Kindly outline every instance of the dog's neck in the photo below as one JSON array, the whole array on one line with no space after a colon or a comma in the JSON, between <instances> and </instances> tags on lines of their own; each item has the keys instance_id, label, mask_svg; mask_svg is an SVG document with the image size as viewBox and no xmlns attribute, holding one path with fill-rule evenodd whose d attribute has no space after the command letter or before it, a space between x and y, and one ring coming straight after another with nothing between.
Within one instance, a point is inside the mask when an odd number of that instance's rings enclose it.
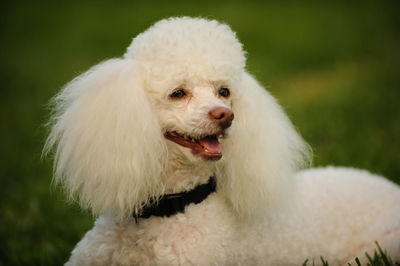
<instances>
[{"instance_id":1,"label":"dog's neck","mask_svg":"<svg viewBox=\"0 0 400 266\"><path fill-rule=\"evenodd\" d=\"M208 197L208 195L216 191L215 163L200 161L191 161L183 157L170 158L170 161L166 173L163 177L162 181L165 189L163 194L157 202L151 202L142 209L141 213L132 213L136 223L139 223L139 219L145 219L154 216L168 217L179 212L184 212L185 206L194 203L199 203Z\"/></svg>"},{"instance_id":2,"label":"dog's neck","mask_svg":"<svg viewBox=\"0 0 400 266\"><path fill-rule=\"evenodd\" d=\"M169 217L178 213L183 213L187 205L194 204L198 204L205 200L208 196L216 191L216 182L215 177L210 177L208 182L197 186L193 189L185 192L171 194L167 194L163 196L156 201L151 201L138 213L133 213L136 223L138 223L140 218L144 219L149 218L153 216L164 217Z\"/></svg>"},{"instance_id":3,"label":"dog's neck","mask_svg":"<svg viewBox=\"0 0 400 266\"><path fill-rule=\"evenodd\" d=\"M166 173L162 181L165 187L165 194L178 193L191 190L198 185L208 183L210 176L215 176L216 167L215 163L206 162L200 161L192 162L184 158L175 156L170 159Z\"/></svg>"}]
</instances>

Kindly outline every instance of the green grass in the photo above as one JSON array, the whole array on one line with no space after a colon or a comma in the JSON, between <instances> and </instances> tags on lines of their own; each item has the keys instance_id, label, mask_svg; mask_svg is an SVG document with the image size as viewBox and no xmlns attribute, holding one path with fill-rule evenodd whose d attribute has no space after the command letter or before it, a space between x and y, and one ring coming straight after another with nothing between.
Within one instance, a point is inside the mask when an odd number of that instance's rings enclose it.
<instances>
[{"instance_id":1,"label":"green grass","mask_svg":"<svg viewBox=\"0 0 400 266\"><path fill-rule=\"evenodd\" d=\"M364 264L366 266L400 266L400 264L396 262L393 262L391 258L387 255L385 251L384 252L377 241L376 243L377 248L375 251L372 257L369 253L365 252L365 257L367 260L367 264ZM310 265L314 266L317 262L317 265L328 266L329 266L329 262L326 260L321 256L320 259L320 263L313 260L310 263L309 259L305 260L303 264L301 265L306 266ZM360 260L357 256L353 261L348 263L347 265L350 266L362 266L363 264L361 264Z\"/></svg>"},{"instance_id":2,"label":"green grass","mask_svg":"<svg viewBox=\"0 0 400 266\"><path fill-rule=\"evenodd\" d=\"M400 184L400 125L399 121L400 77L400 26L399 5L395 2L302 2L289 1L281 2L204 2L200 4L183 1L137 3L133 2L110 3L106 2L10 2L0 7L0 126L1 151L0 166L0 265L60 265L65 261L74 245L92 225L93 218L74 205L68 205L60 191L51 187L51 161L40 162L40 155L46 133L43 125L48 117L47 102L65 83L101 60L122 55L133 37L161 18L180 15L203 16L227 22L237 33L248 53L248 68L279 100L300 132L313 148L315 156L314 165L342 165L364 168L383 175Z\"/></svg>"}]
</instances>

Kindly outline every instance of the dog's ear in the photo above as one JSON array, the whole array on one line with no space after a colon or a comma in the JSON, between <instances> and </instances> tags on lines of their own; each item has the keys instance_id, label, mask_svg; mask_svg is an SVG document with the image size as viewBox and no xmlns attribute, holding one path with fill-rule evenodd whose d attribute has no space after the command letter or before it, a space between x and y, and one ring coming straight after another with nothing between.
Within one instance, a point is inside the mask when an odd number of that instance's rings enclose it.
<instances>
[{"instance_id":1,"label":"dog's ear","mask_svg":"<svg viewBox=\"0 0 400 266\"><path fill-rule=\"evenodd\" d=\"M137 210L151 198L162 194L162 188L159 180L163 173L167 149L157 118L153 111L149 100L143 88L141 77L133 60L123 59L112 59L99 64L69 83L53 100L53 114L49 123L50 133L44 148L44 155L53 150L55 151L54 166L54 181L64 186L72 198L78 198L83 207L88 207L96 214L113 213L123 217L130 215L132 211Z\"/></svg>"},{"instance_id":2,"label":"dog's ear","mask_svg":"<svg viewBox=\"0 0 400 266\"><path fill-rule=\"evenodd\" d=\"M249 217L261 211L267 211L278 206L291 191L292 183L292 176L294 171L308 161L309 150L308 146L296 132L288 118L274 98L263 88L259 84L252 76L245 72L238 85L241 94L232 99L232 107L235 116L233 133L223 146L224 154L223 167L219 186L226 195L233 207L241 217Z\"/></svg>"}]
</instances>

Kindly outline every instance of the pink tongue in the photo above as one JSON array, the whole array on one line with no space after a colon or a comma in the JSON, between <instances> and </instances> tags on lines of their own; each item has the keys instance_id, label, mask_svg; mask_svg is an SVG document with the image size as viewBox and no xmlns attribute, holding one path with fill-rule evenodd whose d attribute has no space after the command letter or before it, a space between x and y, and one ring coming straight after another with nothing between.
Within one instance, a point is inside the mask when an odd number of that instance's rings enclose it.
<instances>
[{"instance_id":1,"label":"pink tongue","mask_svg":"<svg viewBox=\"0 0 400 266\"><path fill-rule=\"evenodd\" d=\"M220 153L221 151L221 145L215 137L207 137L199 140L200 144L210 152L215 153Z\"/></svg>"}]
</instances>

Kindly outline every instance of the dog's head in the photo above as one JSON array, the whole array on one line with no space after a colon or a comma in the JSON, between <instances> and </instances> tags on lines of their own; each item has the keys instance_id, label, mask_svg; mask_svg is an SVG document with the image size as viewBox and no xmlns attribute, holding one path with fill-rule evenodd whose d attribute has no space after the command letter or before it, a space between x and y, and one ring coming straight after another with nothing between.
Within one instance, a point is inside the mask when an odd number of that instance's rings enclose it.
<instances>
[{"instance_id":1,"label":"dog's head","mask_svg":"<svg viewBox=\"0 0 400 266\"><path fill-rule=\"evenodd\" d=\"M187 18L174 18L158 22L153 27L136 37L128 49L125 59L134 60L140 70L145 83L144 88L149 98L157 116L165 138L178 145L179 151L183 153L187 159L219 160L223 155L221 149L221 140L229 135L234 119L234 114L232 110L232 100L239 94L240 90L236 85L244 70L245 58L242 46L229 27L215 21ZM174 149L174 145L168 145L169 149Z\"/></svg>"},{"instance_id":2,"label":"dog's head","mask_svg":"<svg viewBox=\"0 0 400 266\"><path fill-rule=\"evenodd\" d=\"M54 111L51 121L51 131L45 147L45 153L55 147L55 180L63 184L72 197L78 196L83 206L89 207L97 214L112 213L125 217L138 210L150 200L159 197L167 189L165 179L171 164L180 160L180 167L191 167L195 162L209 167L217 176L219 192L225 196L239 216L249 216L261 208L271 206L275 200L283 198L282 193L289 189L291 172L303 161L306 147L276 102L245 70L245 58L242 46L228 26L214 21L184 17L162 20L134 39L124 57L103 62L73 80L53 99Z\"/></svg>"}]
</instances>

